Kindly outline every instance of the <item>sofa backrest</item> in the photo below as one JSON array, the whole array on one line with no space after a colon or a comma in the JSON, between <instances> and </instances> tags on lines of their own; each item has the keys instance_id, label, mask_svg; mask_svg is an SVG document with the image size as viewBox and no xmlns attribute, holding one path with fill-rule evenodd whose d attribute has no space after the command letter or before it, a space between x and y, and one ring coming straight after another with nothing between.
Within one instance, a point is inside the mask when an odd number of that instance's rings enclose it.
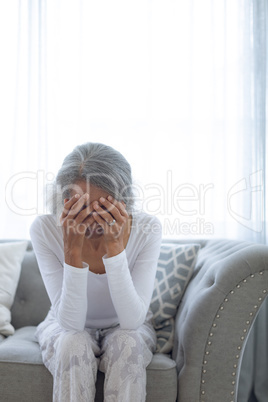
<instances>
[{"instance_id":1,"label":"sofa backrest","mask_svg":"<svg viewBox=\"0 0 268 402\"><path fill-rule=\"evenodd\" d=\"M44 319L48 312L50 307L50 301L46 292L33 249L30 240L22 263L20 279L18 285L13 305L11 310L12 324L16 330L17 329L26 326L36 326Z\"/></svg>"},{"instance_id":2,"label":"sofa backrest","mask_svg":"<svg viewBox=\"0 0 268 402\"><path fill-rule=\"evenodd\" d=\"M11 311L12 320L11 322L15 329L16 329L26 326L36 326L42 321L43 321L47 314L51 305L40 273L35 255L32 246L31 242L30 240L22 263L20 279L18 285L13 305ZM181 243L179 244L189 243L189 240L179 239L181 240L176 240L164 239L163 243L168 242ZM206 240L195 240L194 243L200 243L202 248L206 244ZM11 240L7 239L5 240L0 240L0 243L4 242L19 241L17 240Z\"/></svg>"}]
</instances>

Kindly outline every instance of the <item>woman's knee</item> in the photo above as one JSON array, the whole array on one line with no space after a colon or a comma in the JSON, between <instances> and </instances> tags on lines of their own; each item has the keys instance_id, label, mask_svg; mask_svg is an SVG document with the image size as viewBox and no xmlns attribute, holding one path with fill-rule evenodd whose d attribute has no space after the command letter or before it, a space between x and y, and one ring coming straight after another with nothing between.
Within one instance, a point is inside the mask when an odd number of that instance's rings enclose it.
<instances>
[{"instance_id":1,"label":"woman's knee","mask_svg":"<svg viewBox=\"0 0 268 402\"><path fill-rule=\"evenodd\" d=\"M148 360L151 361L152 353L146 342L144 338L139 331L133 330L127 330L119 329L111 334L110 334L105 343L104 352L111 363L118 360L124 360L129 363L132 362L137 364L138 361L146 365L148 364Z\"/></svg>"},{"instance_id":2,"label":"woman's knee","mask_svg":"<svg viewBox=\"0 0 268 402\"><path fill-rule=\"evenodd\" d=\"M70 358L74 356L78 358L82 357L85 355L89 358L94 359L97 352L97 348L94 342L86 331L79 332L71 331L63 331L60 335L56 341L54 346L56 351L57 359L66 359L68 355Z\"/></svg>"}]
</instances>

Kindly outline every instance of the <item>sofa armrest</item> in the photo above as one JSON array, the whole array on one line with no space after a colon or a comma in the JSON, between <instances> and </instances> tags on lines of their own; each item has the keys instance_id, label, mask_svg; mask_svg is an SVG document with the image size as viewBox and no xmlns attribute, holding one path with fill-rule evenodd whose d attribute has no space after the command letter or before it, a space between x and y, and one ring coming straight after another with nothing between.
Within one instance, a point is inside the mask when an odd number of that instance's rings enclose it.
<instances>
[{"instance_id":1,"label":"sofa armrest","mask_svg":"<svg viewBox=\"0 0 268 402\"><path fill-rule=\"evenodd\" d=\"M217 402L236 401L239 373L244 349L248 335L258 311L268 292L268 247L251 243L219 240L211 240L200 250L196 267L193 277L188 286L178 310L176 321L176 330L173 354L173 358L176 362L178 371L178 401L189 402L195 401L214 402L216 396Z\"/></svg>"}]
</instances>

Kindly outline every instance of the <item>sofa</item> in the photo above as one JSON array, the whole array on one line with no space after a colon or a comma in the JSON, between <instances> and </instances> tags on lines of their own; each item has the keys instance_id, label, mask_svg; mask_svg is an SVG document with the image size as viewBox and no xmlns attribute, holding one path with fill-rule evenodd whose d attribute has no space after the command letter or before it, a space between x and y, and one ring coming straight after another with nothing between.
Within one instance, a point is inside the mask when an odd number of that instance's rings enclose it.
<instances>
[{"instance_id":1,"label":"sofa","mask_svg":"<svg viewBox=\"0 0 268 402\"><path fill-rule=\"evenodd\" d=\"M233 240L217 239L185 239L183 240L163 240L163 245L172 243L176 245L199 244L199 249L193 270L178 306L174 320L175 330L172 351L168 353L155 353L151 362L147 369L147 401L154 402L229 402L237 400L238 380L244 348L251 328L268 291L268 246ZM51 375L42 362L39 346L34 336L36 326L45 318L50 306L30 240L21 265L21 271L13 305L11 310L12 324L15 329L14 335L0 337L0 402L52 402L53 379ZM99 371L96 386L96 401L103 401L103 386L104 374Z\"/></svg>"}]
</instances>

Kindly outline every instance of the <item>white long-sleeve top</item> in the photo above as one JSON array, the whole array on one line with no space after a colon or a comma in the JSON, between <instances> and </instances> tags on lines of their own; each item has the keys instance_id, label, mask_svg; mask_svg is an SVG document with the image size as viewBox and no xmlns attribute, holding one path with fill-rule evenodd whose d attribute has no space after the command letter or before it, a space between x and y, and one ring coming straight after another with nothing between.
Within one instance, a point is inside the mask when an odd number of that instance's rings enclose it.
<instances>
[{"instance_id":1,"label":"white long-sleeve top","mask_svg":"<svg viewBox=\"0 0 268 402\"><path fill-rule=\"evenodd\" d=\"M30 228L30 233L33 246L37 259L39 267L51 304L49 315L54 317L64 329L71 329L81 331L85 328L106 328L119 324L122 329L135 329L142 325L148 312L153 290L155 276L161 241L161 225L158 219L143 212L133 214L131 230L127 245L124 251L114 257L108 258L103 257L106 274L96 274L90 271L88 265L83 262L83 268L77 268L64 263L64 250L62 228L57 225L56 217L52 215L45 215L37 217Z\"/></svg>"}]
</instances>

